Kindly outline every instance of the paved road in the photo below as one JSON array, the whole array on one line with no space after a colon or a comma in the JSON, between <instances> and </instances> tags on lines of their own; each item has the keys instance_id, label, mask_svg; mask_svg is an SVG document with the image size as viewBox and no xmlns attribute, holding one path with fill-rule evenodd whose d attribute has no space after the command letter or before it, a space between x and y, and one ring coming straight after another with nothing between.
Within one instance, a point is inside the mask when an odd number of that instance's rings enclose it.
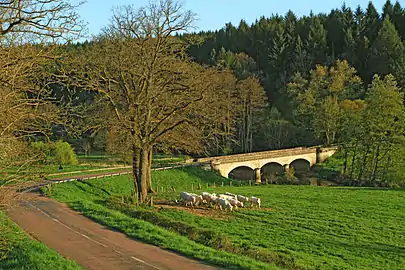
<instances>
[{"instance_id":1,"label":"paved road","mask_svg":"<svg viewBox=\"0 0 405 270\"><path fill-rule=\"evenodd\" d=\"M87 269L118 269L174 269L178 270L185 269L207 270L216 268L209 266L197 261L183 257L177 254L134 240L121 233L113 231L87 218L72 210L65 205L34 193L30 193L28 197L24 199L7 211L10 218L26 231L49 247L54 249L63 256L74 260Z\"/></svg>"}]
</instances>

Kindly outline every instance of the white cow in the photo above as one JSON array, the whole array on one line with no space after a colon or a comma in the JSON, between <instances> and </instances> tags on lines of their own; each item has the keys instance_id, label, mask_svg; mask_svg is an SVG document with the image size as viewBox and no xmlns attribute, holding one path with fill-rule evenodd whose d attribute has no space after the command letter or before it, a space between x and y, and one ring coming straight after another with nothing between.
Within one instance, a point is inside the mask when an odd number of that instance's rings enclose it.
<instances>
[{"instance_id":1,"label":"white cow","mask_svg":"<svg viewBox=\"0 0 405 270\"><path fill-rule=\"evenodd\" d=\"M243 209L244 205L243 202L241 202L235 199L230 199L229 201L231 205L235 207L236 210L238 207L242 207Z\"/></svg>"},{"instance_id":2,"label":"white cow","mask_svg":"<svg viewBox=\"0 0 405 270\"><path fill-rule=\"evenodd\" d=\"M219 194L219 197L227 200L232 199L236 199L236 197L234 196L223 194Z\"/></svg>"},{"instance_id":3,"label":"white cow","mask_svg":"<svg viewBox=\"0 0 405 270\"><path fill-rule=\"evenodd\" d=\"M201 195L203 199L205 202L210 204L214 203L215 198L217 198L216 194L211 194L207 192L202 192Z\"/></svg>"},{"instance_id":4,"label":"white cow","mask_svg":"<svg viewBox=\"0 0 405 270\"><path fill-rule=\"evenodd\" d=\"M231 212L233 209L233 207L229 201L223 198L220 198L220 197L216 199L216 202L219 206L220 210L227 209L229 209Z\"/></svg>"},{"instance_id":5,"label":"white cow","mask_svg":"<svg viewBox=\"0 0 405 270\"><path fill-rule=\"evenodd\" d=\"M180 198L184 201L186 207L187 206L189 205L192 206L196 203L196 197L189 193L185 192L181 192L180 194Z\"/></svg>"},{"instance_id":6,"label":"white cow","mask_svg":"<svg viewBox=\"0 0 405 270\"><path fill-rule=\"evenodd\" d=\"M249 198L241 195L237 195L237 200L241 202L245 203L249 202Z\"/></svg>"},{"instance_id":7,"label":"white cow","mask_svg":"<svg viewBox=\"0 0 405 270\"><path fill-rule=\"evenodd\" d=\"M259 208L261 207L261 199L256 197L250 197L250 205L251 207L256 206Z\"/></svg>"},{"instance_id":8,"label":"white cow","mask_svg":"<svg viewBox=\"0 0 405 270\"><path fill-rule=\"evenodd\" d=\"M204 201L202 196L201 195L193 194L195 193L191 193L189 194L195 198L195 202L194 205L197 206Z\"/></svg>"}]
</instances>

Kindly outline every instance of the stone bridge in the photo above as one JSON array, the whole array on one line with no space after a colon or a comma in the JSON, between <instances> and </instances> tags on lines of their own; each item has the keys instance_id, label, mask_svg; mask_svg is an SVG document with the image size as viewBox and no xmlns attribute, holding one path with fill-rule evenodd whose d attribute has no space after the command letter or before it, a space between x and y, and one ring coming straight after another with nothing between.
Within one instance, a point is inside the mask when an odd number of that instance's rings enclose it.
<instances>
[{"instance_id":1,"label":"stone bridge","mask_svg":"<svg viewBox=\"0 0 405 270\"><path fill-rule=\"evenodd\" d=\"M330 147L326 148L316 147L307 148L301 147L297 148L269 151L241 154L236 154L232 155L203 158L194 159L193 162L204 163L209 164L212 170L218 171L223 176L228 178L237 175L239 170L244 169L245 171L244 176L242 172L242 178L251 180L255 179L257 184L261 182L261 175L266 172L279 173L286 170L292 165L296 171L309 170L314 164L319 163L324 161L335 153L338 147Z\"/></svg>"}]
</instances>

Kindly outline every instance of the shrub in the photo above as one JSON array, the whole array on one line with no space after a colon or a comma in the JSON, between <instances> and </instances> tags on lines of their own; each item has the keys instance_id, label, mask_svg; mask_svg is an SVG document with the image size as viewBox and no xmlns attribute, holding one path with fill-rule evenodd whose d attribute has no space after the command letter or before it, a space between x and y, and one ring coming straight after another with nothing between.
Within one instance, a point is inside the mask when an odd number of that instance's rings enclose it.
<instances>
[{"instance_id":1,"label":"shrub","mask_svg":"<svg viewBox=\"0 0 405 270\"><path fill-rule=\"evenodd\" d=\"M69 143L61 141L57 141L55 144L54 153L56 163L60 165L74 165L78 164L78 162L77 157L73 149Z\"/></svg>"},{"instance_id":2,"label":"shrub","mask_svg":"<svg viewBox=\"0 0 405 270\"><path fill-rule=\"evenodd\" d=\"M41 162L45 162L47 159L51 158L52 152L52 151L54 148L54 144L52 143L45 143L41 141L37 141L39 142L32 142L30 146L34 149L35 152L41 155L42 155L43 158L42 158Z\"/></svg>"}]
</instances>

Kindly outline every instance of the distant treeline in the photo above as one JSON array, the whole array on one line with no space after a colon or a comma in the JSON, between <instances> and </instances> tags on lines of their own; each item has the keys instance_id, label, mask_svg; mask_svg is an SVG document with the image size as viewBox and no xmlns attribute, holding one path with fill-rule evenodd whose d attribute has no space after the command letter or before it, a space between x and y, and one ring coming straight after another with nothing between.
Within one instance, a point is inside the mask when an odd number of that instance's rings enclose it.
<instances>
[{"instance_id":1,"label":"distant treeline","mask_svg":"<svg viewBox=\"0 0 405 270\"><path fill-rule=\"evenodd\" d=\"M267 134L263 134L266 124L262 124L253 135L253 150L261 150L267 148L282 148L296 145L324 143L324 139L319 139L297 127L294 119L291 96L287 92L288 85L296 73L300 73L303 78L309 79L311 70L315 69L316 65L331 66L335 64L337 60L347 60L350 66L354 67L364 84L364 89L359 89L358 98L365 98L365 91L376 73L382 77L388 74L393 75L401 88L405 87L405 53L403 41L405 37L405 10L400 4L387 1L384 6L382 14L378 13L371 1L365 9L359 6L354 10L344 5L339 9L331 10L329 14L311 14L298 18L291 10L284 16L274 15L268 18L263 16L250 26L242 19L237 27L228 22L221 30L196 33L190 36L203 37L203 42L190 48L190 53L195 60L203 64L216 65L232 69L238 79L243 79L253 74L258 77L265 90L270 107L263 117L273 123L267 129ZM266 138L272 133L272 138ZM275 130L276 126L281 130Z\"/></svg>"}]
</instances>

